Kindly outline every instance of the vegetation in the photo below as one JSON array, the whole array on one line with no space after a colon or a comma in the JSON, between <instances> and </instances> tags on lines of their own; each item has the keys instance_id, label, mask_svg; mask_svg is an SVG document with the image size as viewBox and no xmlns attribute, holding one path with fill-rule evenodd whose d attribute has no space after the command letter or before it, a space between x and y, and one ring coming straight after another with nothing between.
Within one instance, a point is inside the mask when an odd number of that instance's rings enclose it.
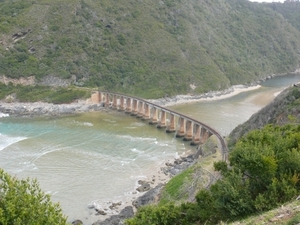
<instances>
[{"instance_id":1,"label":"vegetation","mask_svg":"<svg viewBox=\"0 0 300 225\"><path fill-rule=\"evenodd\" d=\"M269 210L282 204L290 200L296 196L300 189L299 177L300 175L300 166L299 162L300 158L300 125L293 125L289 124L281 127L277 126L269 125L260 130L254 130L237 142L229 157L230 167L223 161L215 163L215 169L220 172L223 178L219 180L208 189L203 189L198 192L195 203L184 203L177 205L171 202L165 205L149 206L138 210L136 217L127 221L128 225L149 224L216 224L221 221L233 221L263 211Z\"/></svg>"},{"instance_id":2,"label":"vegetation","mask_svg":"<svg viewBox=\"0 0 300 225\"><path fill-rule=\"evenodd\" d=\"M286 89L276 97L276 99L268 105L255 114L251 116L249 120L242 124L236 127L230 134L228 143L229 147L233 145L237 140L250 131L255 129L259 129L268 124L282 125L286 124L291 123L295 124L300 123L300 91L299 87L291 87Z\"/></svg>"},{"instance_id":3,"label":"vegetation","mask_svg":"<svg viewBox=\"0 0 300 225\"><path fill-rule=\"evenodd\" d=\"M43 193L40 188L36 180L30 181L29 179L23 180L19 180L11 176L0 169L0 225L22 225L26 224L35 225L66 225L66 218L63 214L59 204L53 204L50 200L50 196Z\"/></svg>"},{"instance_id":4,"label":"vegetation","mask_svg":"<svg viewBox=\"0 0 300 225\"><path fill-rule=\"evenodd\" d=\"M13 101L17 100L21 102L34 102L41 101L48 102L56 104L69 103L75 100L83 98L87 98L90 92L85 90L71 87L67 88L52 88L45 86L35 85L37 86L30 86L14 85L11 83L7 85L0 83L0 100L6 98L6 101Z\"/></svg>"},{"instance_id":5,"label":"vegetation","mask_svg":"<svg viewBox=\"0 0 300 225\"><path fill-rule=\"evenodd\" d=\"M275 2L271 4L266 4L264 5L270 8L284 16L284 18L288 20L290 24L292 24L299 32L300 30L300 23L299 25L300 17L299 11L300 9L300 3L298 0L296 1L285 1L284 4L276 3Z\"/></svg>"},{"instance_id":6,"label":"vegetation","mask_svg":"<svg viewBox=\"0 0 300 225\"><path fill-rule=\"evenodd\" d=\"M132 94L146 98L153 98L182 93L200 93L223 89L235 84L248 83L259 80L269 75L294 71L299 65L300 41L300 32L293 27L281 16L263 4L256 4L245 0L187 1L177 1L171 0L159 1L143 0L145 1L128 0L125 5L119 0L104 0L100 1L82 0L25 0L1 0L0 7L0 74L12 78L35 76L37 81L42 81L49 76L72 80L73 84L80 86L96 87L102 90L109 90Z\"/></svg>"}]
</instances>

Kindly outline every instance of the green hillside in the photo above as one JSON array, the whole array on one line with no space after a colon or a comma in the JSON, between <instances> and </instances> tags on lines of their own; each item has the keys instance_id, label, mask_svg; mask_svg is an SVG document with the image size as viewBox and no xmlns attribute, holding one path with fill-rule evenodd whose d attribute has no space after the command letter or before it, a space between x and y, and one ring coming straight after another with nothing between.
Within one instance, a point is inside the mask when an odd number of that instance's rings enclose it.
<instances>
[{"instance_id":1,"label":"green hillside","mask_svg":"<svg viewBox=\"0 0 300 225\"><path fill-rule=\"evenodd\" d=\"M293 71L299 66L300 52L300 32L293 27L279 14L261 4L252 3L245 0L183 1L167 0L163 1L139 0L103 0L99 1L87 0L0 0L0 75L15 78L34 76L39 83L46 77L58 77L71 80L75 85L94 87L132 94L143 97L159 97L183 93L199 93L226 88L231 85L256 81L269 75Z\"/></svg>"},{"instance_id":2,"label":"green hillside","mask_svg":"<svg viewBox=\"0 0 300 225\"><path fill-rule=\"evenodd\" d=\"M260 129L268 124L279 125L281 126L289 123L296 124L300 124L300 86L293 86L286 89L275 98L274 101L269 104L256 113L251 116L248 121L238 126L230 133L229 138L230 140L228 144L231 145L233 144L243 136L249 132L256 129Z\"/></svg>"},{"instance_id":3,"label":"green hillside","mask_svg":"<svg viewBox=\"0 0 300 225\"><path fill-rule=\"evenodd\" d=\"M299 1L291 2L285 1L284 4L278 3L266 4L264 5L270 8L284 16L284 18L298 30L300 31L300 22L299 24L300 18L300 3Z\"/></svg>"}]
</instances>

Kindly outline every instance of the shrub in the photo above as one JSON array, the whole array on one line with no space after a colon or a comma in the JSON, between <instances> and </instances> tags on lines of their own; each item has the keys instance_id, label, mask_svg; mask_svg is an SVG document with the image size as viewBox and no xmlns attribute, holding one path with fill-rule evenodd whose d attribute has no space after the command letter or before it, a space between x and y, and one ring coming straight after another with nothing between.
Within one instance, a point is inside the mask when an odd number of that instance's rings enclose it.
<instances>
[{"instance_id":1,"label":"shrub","mask_svg":"<svg viewBox=\"0 0 300 225\"><path fill-rule=\"evenodd\" d=\"M0 225L11 225L9 224L19 225L27 224L34 225L66 225L66 218L63 214L59 204L55 204L50 201L50 196L46 194L40 189L37 181L28 179L24 180L19 180L14 177L12 177L1 169L0 170Z\"/></svg>"}]
</instances>

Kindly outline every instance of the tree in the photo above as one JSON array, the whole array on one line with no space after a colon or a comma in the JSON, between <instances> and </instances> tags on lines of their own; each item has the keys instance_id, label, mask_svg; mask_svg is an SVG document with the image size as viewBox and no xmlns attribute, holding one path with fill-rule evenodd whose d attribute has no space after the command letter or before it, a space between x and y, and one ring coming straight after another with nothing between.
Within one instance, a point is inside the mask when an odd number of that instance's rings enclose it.
<instances>
[{"instance_id":1,"label":"tree","mask_svg":"<svg viewBox=\"0 0 300 225\"><path fill-rule=\"evenodd\" d=\"M42 225L63 225L67 224L66 221L67 218L62 214L62 211L58 203L55 204L51 202L50 195L45 194L39 187L37 180L30 180L29 178L20 180L7 174L4 170L0 169L0 225Z\"/></svg>"}]
</instances>

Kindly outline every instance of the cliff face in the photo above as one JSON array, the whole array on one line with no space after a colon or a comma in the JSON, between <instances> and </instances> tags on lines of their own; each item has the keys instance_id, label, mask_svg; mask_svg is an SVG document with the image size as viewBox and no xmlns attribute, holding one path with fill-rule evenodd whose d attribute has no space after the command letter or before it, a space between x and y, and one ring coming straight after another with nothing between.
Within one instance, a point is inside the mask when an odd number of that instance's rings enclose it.
<instances>
[{"instance_id":1,"label":"cliff face","mask_svg":"<svg viewBox=\"0 0 300 225\"><path fill-rule=\"evenodd\" d=\"M162 97L166 94L170 95L190 93L203 93L213 90L224 89L232 85L250 83L270 75L294 71L299 66L300 56L300 32L296 29L280 14L262 4L253 3L246 0L183 1L167 0L163 1L141 0L103 0L99 1L87 0L26 0L1 0L0 5L0 74L12 78L35 76L36 81L46 84L59 84L53 77L58 77L78 86L91 86L106 90L123 92L147 98Z\"/></svg>"},{"instance_id":2,"label":"cliff face","mask_svg":"<svg viewBox=\"0 0 300 225\"><path fill-rule=\"evenodd\" d=\"M230 141L229 140L229 145L231 145L237 141L241 137L250 131L255 129L259 129L263 127L268 124L283 125L289 123L300 123L300 86L295 85L286 89L282 92L275 98L273 102L268 105L255 114L247 121L243 124L237 127L230 133L229 137Z\"/></svg>"}]
</instances>

